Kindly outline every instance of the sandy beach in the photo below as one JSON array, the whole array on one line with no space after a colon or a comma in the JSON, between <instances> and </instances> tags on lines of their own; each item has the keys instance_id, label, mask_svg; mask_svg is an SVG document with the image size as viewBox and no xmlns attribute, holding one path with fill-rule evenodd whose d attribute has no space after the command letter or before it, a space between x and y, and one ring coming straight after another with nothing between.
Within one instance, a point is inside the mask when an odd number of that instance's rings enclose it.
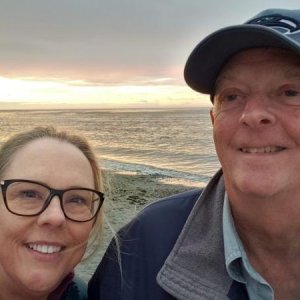
<instances>
[{"instance_id":1,"label":"sandy beach","mask_svg":"<svg viewBox=\"0 0 300 300\"><path fill-rule=\"evenodd\" d=\"M178 182L173 182L159 175L143 175L121 174L108 172L104 172L103 176L104 180L105 202L104 208L106 218L109 224L104 226L103 238L101 242L101 245L97 251L92 257L80 264L76 271L79 276L86 281L88 280L93 273L105 250L113 234L111 227L115 232L131 219L146 205L161 198L195 188L200 187L193 183L183 185Z\"/></svg>"}]
</instances>

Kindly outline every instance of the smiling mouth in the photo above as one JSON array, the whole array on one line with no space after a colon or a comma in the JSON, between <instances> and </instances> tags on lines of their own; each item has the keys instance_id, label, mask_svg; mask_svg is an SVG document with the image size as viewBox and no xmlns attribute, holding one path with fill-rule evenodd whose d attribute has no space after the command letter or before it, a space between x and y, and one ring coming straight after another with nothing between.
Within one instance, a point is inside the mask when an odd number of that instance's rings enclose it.
<instances>
[{"instance_id":1,"label":"smiling mouth","mask_svg":"<svg viewBox=\"0 0 300 300\"><path fill-rule=\"evenodd\" d=\"M26 246L30 249L36 251L40 253L46 254L50 254L57 253L61 251L62 251L63 247L51 245L32 244L31 244L27 244Z\"/></svg>"},{"instance_id":2,"label":"smiling mouth","mask_svg":"<svg viewBox=\"0 0 300 300\"><path fill-rule=\"evenodd\" d=\"M282 151L286 149L286 148L279 146L268 146L264 147L244 147L239 149L241 152L246 153L274 153Z\"/></svg>"}]
</instances>

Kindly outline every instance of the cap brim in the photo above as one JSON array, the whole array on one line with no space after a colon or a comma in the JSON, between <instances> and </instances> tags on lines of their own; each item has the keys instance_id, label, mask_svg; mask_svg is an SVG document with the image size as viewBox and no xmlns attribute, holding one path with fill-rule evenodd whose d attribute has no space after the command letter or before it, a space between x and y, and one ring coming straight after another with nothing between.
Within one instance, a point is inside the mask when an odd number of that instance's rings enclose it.
<instances>
[{"instance_id":1,"label":"cap brim","mask_svg":"<svg viewBox=\"0 0 300 300\"><path fill-rule=\"evenodd\" d=\"M214 84L220 70L225 65L229 58L238 52L246 49L264 47L287 48L300 54L300 45L281 33L267 27L256 25L249 25L244 25L232 26L220 30L210 35L197 45L187 60L184 71L184 77L186 82L192 89L205 94L211 94L214 89Z\"/></svg>"}]
</instances>

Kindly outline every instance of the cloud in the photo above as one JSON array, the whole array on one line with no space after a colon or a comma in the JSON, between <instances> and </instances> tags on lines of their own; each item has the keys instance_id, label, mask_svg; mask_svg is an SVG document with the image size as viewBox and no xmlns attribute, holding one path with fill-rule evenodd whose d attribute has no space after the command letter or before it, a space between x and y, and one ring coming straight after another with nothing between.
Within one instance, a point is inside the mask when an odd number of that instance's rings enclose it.
<instances>
[{"instance_id":1,"label":"cloud","mask_svg":"<svg viewBox=\"0 0 300 300\"><path fill-rule=\"evenodd\" d=\"M0 75L15 77L20 76L47 77L58 77L84 81L88 83L94 81L100 84L110 84L128 82L158 78L174 78L174 82L183 83L182 76L182 71L187 57L193 48L204 36L221 27L242 22L269 6L269 2L258 0L248 2L229 0L222 4L216 0L207 1L185 0L104 0L53 0L49 1L33 0L20 1L16 0L1 0L0 21ZM288 0L274 0L271 6L298 8L298 1Z\"/></svg>"}]
</instances>

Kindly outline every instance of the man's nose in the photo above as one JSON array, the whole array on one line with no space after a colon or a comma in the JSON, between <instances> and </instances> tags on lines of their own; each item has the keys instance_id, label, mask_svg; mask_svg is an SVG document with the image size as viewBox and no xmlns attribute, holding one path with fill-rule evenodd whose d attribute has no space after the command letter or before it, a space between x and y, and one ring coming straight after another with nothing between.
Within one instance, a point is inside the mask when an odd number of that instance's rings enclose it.
<instances>
[{"instance_id":1,"label":"man's nose","mask_svg":"<svg viewBox=\"0 0 300 300\"><path fill-rule=\"evenodd\" d=\"M40 225L44 225L46 224L57 227L63 225L66 220L64 213L61 206L59 197L56 194L51 200L49 204L45 210L38 216L38 224Z\"/></svg>"},{"instance_id":2,"label":"man's nose","mask_svg":"<svg viewBox=\"0 0 300 300\"><path fill-rule=\"evenodd\" d=\"M276 123L276 117L273 111L272 104L271 100L266 97L268 96L259 95L255 95L248 99L244 106L240 120L241 123L252 128L257 128L268 125Z\"/></svg>"}]
</instances>

